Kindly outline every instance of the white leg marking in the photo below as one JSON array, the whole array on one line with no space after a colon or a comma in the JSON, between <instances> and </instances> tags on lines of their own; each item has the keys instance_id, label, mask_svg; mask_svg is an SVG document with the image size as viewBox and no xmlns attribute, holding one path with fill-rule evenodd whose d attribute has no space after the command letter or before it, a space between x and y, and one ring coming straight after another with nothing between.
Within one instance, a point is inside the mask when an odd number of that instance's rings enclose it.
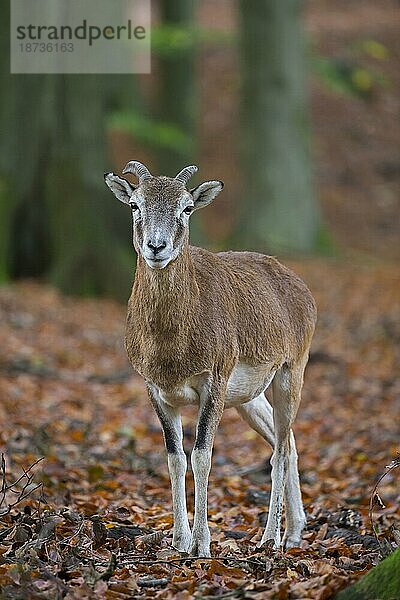
<instances>
[{"instance_id":1,"label":"white leg marking","mask_svg":"<svg viewBox=\"0 0 400 600\"><path fill-rule=\"evenodd\" d=\"M211 539L207 519L207 495L208 479L211 467L211 461L212 451L208 449L193 449L191 456L191 462L194 476L195 492L195 514L190 551L192 555L203 556L210 556L210 543Z\"/></svg>"},{"instance_id":2,"label":"white leg marking","mask_svg":"<svg viewBox=\"0 0 400 600\"><path fill-rule=\"evenodd\" d=\"M302 503L297 464L297 453L293 431L290 434L290 449L287 480L285 490L286 528L284 538L284 547L298 546L300 544L301 534L305 524L305 517ZM273 416L272 408L263 393L251 401L237 407L238 412L250 426L262 436L271 446L274 450L275 442Z\"/></svg>"},{"instance_id":3,"label":"white leg marking","mask_svg":"<svg viewBox=\"0 0 400 600\"><path fill-rule=\"evenodd\" d=\"M172 545L180 551L188 552L190 546L191 536L190 528L187 515L186 500L185 479L187 464L186 455L182 450L174 454L168 453L168 465L171 482L174 520L173 539Z\"/></svg>"},{"instance_id":4,"label":"white leg marking","mask_svg":"<svg viewBox=\"0 0 400 600\"><path fill-rule=\"evenodd\" d=\"M298 470L298 459L296 446L293 431L290 431L290 451L289 458L288 473L285 491L285 508L286 526L283 541L283 545L286 549L291 547L300 546L302 533L306 523L306 518L303 507Z\"/></svg>"},{"instance_id":5,"label":"white leg marking","mask_svg":"<svg viewBox=\"0 0 400 600\"><path fill-rule=\"evenodd\" d=\"M289 458L291 442L295 442L291 438L291 426L296 415L301 396L301 390L305 365L308 357L304 356L298 364L289 366L285 364L276 373L273 383L273 415L275 439L275 445L273 455L271 459L272 469L272 483L270 507L267 524L261 541L261 545L268 540L273 539L274 548L278 548L280 544L280 529L283 505L283 500L286 484L288 469L290 462ZM287 540L292 544L292 540Z\"/></svg>"},{"instance_id":6,"label":"white leg marking","mask_svg":"<svg viewBox=\"0 0 400 600\"><path fill-rule=\"evenodd\" d=\"M195 511L191 545L190 551L192 555L203 556L210 556L210 544L211 538L207 520L208 515L207 504L207 496L208 480L211 467L212 450L216 431L223 412L226 388L226 381L222 382L217 374L207 384L200 395L200 407L197 426L195 445L191 455L191 460L194 477L195 491Z\"/></svg>"},{"instance_id":7,"label":"white leg marking","mask_svg":"<svg viewBox=\"0 0 400 600\"><path fill-rule=\"evenodd\" d=\"M171 483L172 496L174 520L173 539L173 546L181 551L187 552L190 546L191 534L188 520L186 504L185 477L186 475L187 463L183 447L183 434L180 414L177 409L167 404L160 396L156 387L152 385L148 385L149 396L155 410L160 420L163 430L168 459L168 465Z\"/></svg>"}]
</instances>

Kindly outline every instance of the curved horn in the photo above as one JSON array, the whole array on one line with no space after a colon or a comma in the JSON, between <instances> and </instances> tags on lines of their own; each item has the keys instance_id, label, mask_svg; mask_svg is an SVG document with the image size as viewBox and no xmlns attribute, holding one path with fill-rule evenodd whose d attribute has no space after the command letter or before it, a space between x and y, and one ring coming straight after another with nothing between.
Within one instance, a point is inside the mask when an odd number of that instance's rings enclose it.
<instances>
[{"instance_id":1,"label":"curved horn","mask_svg":"<svg viewBox=\"0 0 400 600\"><path fill-rule=\"evenodd\" d=\"M148 169L141 162L137 161L129 161L122 172L123 174L130 173L135 174L138 178L140 183L151 178L152 176Z\"/></svg>"},{"instance_id":2,"label":"curved horn","mask_svg":"<svg viewBox=\"0 0 400 600\"><path fill-rule=\"evenodd\" d=\"M182 169L175 177L176 180L178 180L184 184L186 184L191 177L198 171L198 167L194 165L190 165Z\"/></svg>"}]
</instances>

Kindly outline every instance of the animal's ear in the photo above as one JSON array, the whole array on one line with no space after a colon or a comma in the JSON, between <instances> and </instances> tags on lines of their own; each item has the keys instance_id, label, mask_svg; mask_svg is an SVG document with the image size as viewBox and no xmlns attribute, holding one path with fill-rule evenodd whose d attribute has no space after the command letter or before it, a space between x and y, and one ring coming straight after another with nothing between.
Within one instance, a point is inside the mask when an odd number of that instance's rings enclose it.
<instances>
[{"instance_id":1,"label":"animal's ear","mask_svg":"<svg viewBox=\"0 0 400 600\"><path fill-rule=\"evenodd\" d=\"M222 181L213 180L211 181L207 181L202 183L198 186L189 191L193 197L194 202L195 210L202 208L206 206L214 200L214 199L220 192L223 189L224 185Z\"/></svg>"},{"instance_id":2,"label":"animal's ear","mask_svg":"<svg viewBox=\"0 0 400 600\"><path fill-rule=\"evenodd\" d=\"M106 184L110 189L119 201L128 204L134 191L137 188L131 184L124 178L118 176L111 172L112 173L104 173L104 179Z\"/></svg>"}]
</instances>

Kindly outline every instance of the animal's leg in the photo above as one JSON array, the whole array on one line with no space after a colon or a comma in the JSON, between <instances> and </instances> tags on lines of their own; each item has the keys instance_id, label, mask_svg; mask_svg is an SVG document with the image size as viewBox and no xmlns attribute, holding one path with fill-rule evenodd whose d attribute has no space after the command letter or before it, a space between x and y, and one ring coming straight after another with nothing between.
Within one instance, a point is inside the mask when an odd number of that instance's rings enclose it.
<instances>
[{"instance_id":1,"label":"animal's leg","mask_svg":"<svg viewBox=\"0 0 400 600\"><path fill-rule=\"evenodd\" d=\"M207 521L208 514L207 497L208 480L211 467L211 461L214 438L223 410L224 399L222 394L226 391L219 386L212 382L211 387L201 398L195 444L191 456L191 460L194 477L195 493L195 510L190 553L195 556L210 556L210 533Z\"/></svg>"},{"instance_id":2,"label":"animal's leg","mask_svg":"<svg viewBox=\"0 0 400 600\"><path fill-rule=\"evenodd\" d=\"M191 533L188 520L186 502L185 479L187 467L187 462L185 453L183 449L183 437L180 413L174 408L165 403L159 396L156 389L152 386L148 386L149 395L150 399L162 425L168 460L168 465L171 483L174 521L173 534L173 546L181 551L188 552L191 539Z\"/></svg>"},{"instance_id":3,"label":"animal's leg","mask_svg":"<svg viewBox=\"0 0 400 600\"><path fill-rule=\"evenodd\" d=\"M293 432L291 430L289 443L290 447L288 474L285 490L285 517L286 523L282 546L286 549L293 547L300 546L301 542L302 532L306 524L306 517L303 506L301 492L298 469L298 458L295 440Z\"/></svg>"},{"instance_id":4,"label":"animal's leg","mask_svg":"<svg viewBox=\"0 0 400 600\"><path fill-rule=\"evenodd\" d=\"M285 486L290 462L291 440L291 426L295 418L300 401L304 370L308 357L304 356L298 363L284 364L277 372L273 381L273 414L275 443L274 450L271 460L272 470L272 482L271 497L267 524L260 545L269 540L273 540L274 548L279 548L280 542L280 528L282 515ZM298 541L287 538L284 543L293 543Z\"/></svg>"},{"instance_id":5,"label":"animal's leg","mask_svg":"<svg viewBox=\"0 0 400 600\"><path fill-rule=\"evenodd\" d=\"M290 433L290 449L287 479L284 496L285 500L285 508L286 526L283 543L285 548L296 546L300 545L301 535L306 521L302 503L297 463L297 454L294 436L292 430ZM263 393L254 399L237 407L238 412L246 422L270 444L273 450L275 445L274 427L273 418L273 409Z\"/></svg>"}]
</instances>

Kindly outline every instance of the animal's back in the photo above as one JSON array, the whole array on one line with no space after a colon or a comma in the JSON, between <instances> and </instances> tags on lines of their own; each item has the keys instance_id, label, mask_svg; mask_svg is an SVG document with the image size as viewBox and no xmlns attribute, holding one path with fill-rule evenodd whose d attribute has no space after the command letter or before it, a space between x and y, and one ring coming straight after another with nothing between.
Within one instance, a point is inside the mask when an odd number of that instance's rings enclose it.
<instances>
[{"instance_id":1,"label":"animal's back","mask_svg":"<svg viewBox=\"0 0 400 600\"><path fill-rule=\"evenodd\" d=\"M296 274L273 257L253 252L223 252L215 254L199 248L191 247L191 253L202 293L210 297L215 306L215 310L226 316L230 315L230 323L226 326L234 326L239 348L239 356L252 364L274 360L298 360L308 347L315 328L316 318L316 307L311 292L303 281Z\"/></svg>"}]
</instances>

